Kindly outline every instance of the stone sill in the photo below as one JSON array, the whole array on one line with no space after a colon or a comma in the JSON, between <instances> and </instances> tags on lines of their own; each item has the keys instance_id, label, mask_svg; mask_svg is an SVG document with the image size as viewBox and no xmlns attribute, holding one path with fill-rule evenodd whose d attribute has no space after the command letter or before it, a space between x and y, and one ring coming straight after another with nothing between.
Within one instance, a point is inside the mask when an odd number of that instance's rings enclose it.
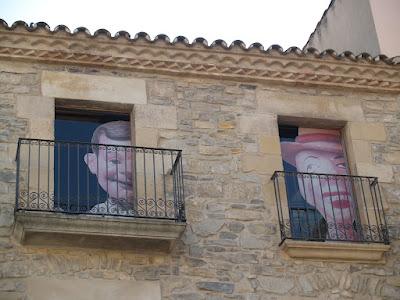
<instances>
[{"instance_id":1,"label":"stone sill","mask_svg":"<svg viewBox=\"0 0 400 300\"><path fill-rule=\"evenodd\" d=\"M385 257L384 253L390 250L390 245L388 245L377 243L362 243L340 242L322 242L310 241L290 240L286 239L280 246L281 250L291 258L300 259L326 261L361 263L376 263L381 264L385 263Z\"/></svg>"},{"instance_id":2,"label":"stone sill","mask_svg":"<svg viewBox=\"0 0 400 300\"><path fill-rule=\"evenodd\" d=\"M75 215L58 213L35 211L17 211L15 214L15 223L13 233L14 237L23 245L40 246L71 247L98 248L125 250L135 250L157 252L170 252L176 241L181 235L185 229L186 224L176 222L172 220L152 219L133 218L110 216L88 215Z\"/></svg>"}]
</instances>

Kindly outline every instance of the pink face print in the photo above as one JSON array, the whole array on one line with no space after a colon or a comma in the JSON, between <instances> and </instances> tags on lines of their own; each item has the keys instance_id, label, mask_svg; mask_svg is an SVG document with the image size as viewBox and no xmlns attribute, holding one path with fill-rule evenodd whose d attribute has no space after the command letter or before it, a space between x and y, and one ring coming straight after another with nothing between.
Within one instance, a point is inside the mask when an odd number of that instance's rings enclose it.
<instances>
[{"instance_id":1,"label":"pink face print","mask_svg":"<svg viewBox=\"0 0 400 300\"><path fill-rule=\"evenodd\" d=\"M298 181L300 192L305 200L311 205L316 207L327 222L332 222L336 224L352 224L355 219L355 204L352 197L350 180L346 177L321 175L321 176L304 175L298 177ZM296 167L299 172L343 175L347 175L346 165L344 157L341 153L316 150L302 150L296 156Z\"/></svg>"}]
</instances>

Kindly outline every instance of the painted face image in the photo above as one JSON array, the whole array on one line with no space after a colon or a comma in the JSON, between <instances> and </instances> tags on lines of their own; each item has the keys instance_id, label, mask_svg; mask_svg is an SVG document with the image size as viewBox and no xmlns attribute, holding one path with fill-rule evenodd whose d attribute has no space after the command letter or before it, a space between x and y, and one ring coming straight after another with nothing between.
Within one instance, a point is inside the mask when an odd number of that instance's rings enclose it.
<instances>
[{"instance_id":1,"label":"painted face image","mask_svg":"<svg viewBox=\"0 0 400 300\"><path fill-rule=\"evenodd\" d=\"M109 198L115 202L123 208L127 208L132 205L133 199L132 168L132 152L129 147L96 146L97 151L85 155L85 160L91 172L97 176L98 182L102 189L107 193ZM131 144L129 140L115 140L108 137L104 133L99 136L99 144L112 145L130 146Z\"/></svg>"},{"instance_id":2,"label":"painted face image","mask_svg":"<svg viewBox=\"0 0 400 300\"><path fill-rule=\"evenodd\" d=\"M310 205L315 206L317 210L321 213L328 222L351 224L355 218L354 202L351 195L351 186L349 181L346 177L312 176L304 176L298 177L299 190L303 197ZM314 173L322 173L342 175L346 175L347 173L345 160L343 154L316 150L302 150L296 156L296 167L299 172Z\"/></svg>"}]
</instances>

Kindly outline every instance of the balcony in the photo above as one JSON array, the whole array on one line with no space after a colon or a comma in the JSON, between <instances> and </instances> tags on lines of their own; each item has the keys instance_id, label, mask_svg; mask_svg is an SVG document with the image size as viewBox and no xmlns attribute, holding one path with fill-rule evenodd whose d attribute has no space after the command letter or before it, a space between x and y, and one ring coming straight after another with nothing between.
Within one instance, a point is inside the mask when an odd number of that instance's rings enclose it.
<instances>
[{"instance_id":1,"label":"balcony","mask_svg":"<svg viewBox=\"0 0 400 300\"><path fill-rule=\"evenodd\" d=\"M16 202L14 236L23 244L37 245L105 248L135 250L150 250L158 252L168 252L185 229L184 188L183 183L182 153L180 150L137 147L133 146L111 145L31 139L19 139L16 158L17 164Z\"/></svg>"},{"instance_id":2,"label":"balcony","mask_svg":"<svg viewBox=\"0 0 400 300\"><path fill-rule=\"evenodd\" d=\"M373 177L291 172L276 171L271 178L273 180L281 239L280 247L286 255L293 258L344 261L378 263L384 262L384 252L389 251L389 237L378 179Z\"/></svg>"}]
</instances>

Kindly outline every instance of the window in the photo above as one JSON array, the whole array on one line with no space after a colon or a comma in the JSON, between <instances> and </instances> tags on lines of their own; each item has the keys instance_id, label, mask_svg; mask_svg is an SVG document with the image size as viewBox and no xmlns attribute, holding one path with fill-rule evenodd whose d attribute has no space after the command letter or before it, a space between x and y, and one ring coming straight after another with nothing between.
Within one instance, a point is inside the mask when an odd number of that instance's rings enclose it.
<instances>
[{"instance_id":1,"label":"window","mask_svg":"<svg viewBox=\"0 0 400 300\"><path fill-rule=\"evenodd\" d=\"M284 177L285 189L287 200L287 213L282 207L283 203L279 203L280 208L280 218L284 236L294 239L321 241L329 240L338 241L381 241L385 239L387 234L384 220L382 203L380 199L380 193L376 178L355 176L350 176L340 129L323 129L286 126L280 126L279 130L284 171L280 173Z\"/></svg>"},{"instance_id":2,"label":"window","mask_svg":"<svg viewBox=\"0 0 400 300\"><path fill-rule=\"evenodd\" d=\"M56 112L55 127L54 164L54 178L55 182L54 205L56 209L72 212L113 213L126 213L133 209L132 204L133 193L132 176L132 150L126 146L131 146L131 136L129 115L106 112L91 112L79 110L62 110ZM103 145L121 145L121 147L108 147Z\"/></svg>"}]
</instances>

